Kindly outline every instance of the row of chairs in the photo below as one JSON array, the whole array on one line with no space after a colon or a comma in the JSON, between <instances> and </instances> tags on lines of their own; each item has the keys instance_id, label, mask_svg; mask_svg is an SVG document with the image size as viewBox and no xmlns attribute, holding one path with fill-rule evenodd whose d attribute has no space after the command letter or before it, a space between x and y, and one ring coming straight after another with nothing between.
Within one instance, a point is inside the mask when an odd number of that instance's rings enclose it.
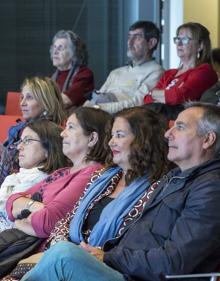
<instances>
[{"instance_id":1,"label":"row of chairs","mask_svg":"<svg viewBox=\"0 0 220 281\"><path fill-rule=\"evenodd\" d=\"M20 96L20 92L15 92L9 91L6 96L6 102L5 111L5 115L15 115L22 116L19 104Z\"/></svg>"},{"instance_id":2,"label":"row of chairs","mask_svg":"<svg viewBox=\"0 0 220 281\"><path fill-rule=\"evenodd\" d=\"M11 126L16 124L16 120L21 119L22 114L20 108L19 104L20 94L19 92L15 92L9 91L7 94L6 98L5 113L4 115L0 115L0 142L2 143L6 140L8 132L8 130Z\"/></svg>"}]
</instances>

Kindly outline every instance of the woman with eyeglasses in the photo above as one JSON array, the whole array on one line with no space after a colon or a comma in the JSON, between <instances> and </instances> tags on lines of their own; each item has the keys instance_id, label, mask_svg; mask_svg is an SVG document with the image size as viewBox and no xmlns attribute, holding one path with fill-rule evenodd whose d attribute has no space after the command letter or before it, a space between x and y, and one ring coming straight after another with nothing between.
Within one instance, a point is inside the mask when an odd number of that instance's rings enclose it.
<instances>
[{"instance_id":1,"label":"woman with eyeglasses","mask_svg":"<svg viewBox=\"0 0 220 281\"><path fill-rule=\"evenodd\" d=\"M72 163L71 167L58 169L44 180L24 192L17 193L10 196L6 204L6 208L9 219L15 222L15 227L30 235L43 238L48 237L56 222L63 217L67 212L71 210L74 203L78 200L86 186L88 181L93 173L97 170L101 168L104 163L109 150L103 147L103 142L105 135L105 126L111 118L110 114L99 109L82 107L75 110L72 115L68 118L65 129L61 132L62 142L62 149L64 154ZM53 161L59 161L58 159Z\"/></svg>"},{"instance_id":2,"label":"woman with eyeglasses","mask_svg":"<svg viewBox=\"0 0 220 281\"><path fill-rule=\"evenodd\" d=\"M77 34L70 30L60 30L54 36L50 50L50 54L53 65L56 69L55 73L53 74L52 79L56 81L61 91L64 104L66 109L73 106L78 106L82 105L85 101L88 94L93 91L94 87L94 80L92 71L87 67L88 60L88 56L85 44Z\"/></svg>"},{"instance_id":3,"label":"woman with eyeglasses","mask_svg":"<svg viewBox=\"0 0 220 281\"><path fill-rule=\"evenodd\" d=\"M0 193L0 231L13 227L13 223L8 219L5 208L6 200L14 193L25 191L48 176L51 173L60 168L68 166L68 162L62 151L62 139L60 135L62 129L53 122L46 119L42 119L28 123L23 130L20 139L16 144L18 151L18 156L20 169L18 173L14 173L6 177L1 186Z\"/></svg>"},{"instance_id":4,"label":"woman with eyeglasses","mask_svg":"<svg viewBox=\"0 0 220 281\"><path fill-rule=\"evenodd\" d=\"M199 23L190 22L182 25L177 28L176 37L174 37L174 43L176 44L177 54L180 59L180 66L176 69L171 69L166 71L153 90L147 93L144 99L144 104L154 104L150 106L162 112L165 110L168 117L174 119L179 112L183 109L182 104L187 101L199 100L205 90L206 90L216 83L218 78L210 63L211 49L211 44L208 29ZM167 107L163 106L165 103Z\"/></svg>"},{"instance_id":5,"label":"woman with eyeglasses","mask_svg":"<svg viewBox=\"0 0 220 281\"><path fill-rule=\"evenodd\" d=\"M109 155L109 148L103 145L105 137L108 132L105 127L111 120L111 115L103 110L99 109L83 107L79 107L69 116L64 129L61 133L62 141L62 150L64 154L71 162L71 166L59 169L55 171L42 181L36 184L24 192L16 193L10 196L6 203L6 210L9 219L14 222L14 229L9 229L0 233L0 248L1 250L4 242L5 235L18 231L25 235L34 237L40 242L49 236L57 221L63 218L68 212L72 210L73 205L77 202L87 186L90 179L94 172L102 168L106 160L107 155ZM12 269L20 259L26 257L28 252L24 253L18 250L21 240L17 248L9 245L10 251L6 254L0 250L0 276L1 278ZM34 251L30 249L28 253L29 255ZM5 258L4 263L2 263L2 258ZM10 263L13 257L13 264ZM36 143L38 139L34 137ZM10 255L15 253L15 257ZM54 159L55 162L60 159Z\"/></svg>"},{"instance_id":6,"label":"woman with eyeglasses","mask_svg":"<svg viewBox=\"0 0 220 281\"><path fill-rule=\"evenodd\" d=\"M66 119L66 115L60 92L58 87L54 81L50 78L46 77L34 77L25 79L21 86L20 107L24 121L21 121L17 124L9 129L8 139L3 143L3 150L0 156L0 186L7 175L18 171L19 169L16 146L13 145L20 139L20 137L22 130L27 122L31 120L36 120L40 118L45 118L50 120L59 125L63 125Z\"/></svg>"}]
</instances>

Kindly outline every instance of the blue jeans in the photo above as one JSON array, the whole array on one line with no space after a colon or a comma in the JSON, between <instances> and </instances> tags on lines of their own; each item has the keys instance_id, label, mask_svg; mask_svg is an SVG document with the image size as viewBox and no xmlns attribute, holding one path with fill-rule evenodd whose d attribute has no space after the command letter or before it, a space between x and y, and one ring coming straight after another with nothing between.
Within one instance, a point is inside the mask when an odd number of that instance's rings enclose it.
<instances>
[{"instance_id":1,"label":"blue jeans","mask_svg":"<svg viewBox=\"0 0 220 281\"><path fill-rule=\"evenodd\" d=\"M20 280L25 281L41 281L39 280L49 281L53 280L54 281L96 281L125 281L125 280L122 274L99 261L94 257L78 246L70 242L62 241L53 246L48 250L45 253L38 264Z\"/></svg>"}]
</instances>

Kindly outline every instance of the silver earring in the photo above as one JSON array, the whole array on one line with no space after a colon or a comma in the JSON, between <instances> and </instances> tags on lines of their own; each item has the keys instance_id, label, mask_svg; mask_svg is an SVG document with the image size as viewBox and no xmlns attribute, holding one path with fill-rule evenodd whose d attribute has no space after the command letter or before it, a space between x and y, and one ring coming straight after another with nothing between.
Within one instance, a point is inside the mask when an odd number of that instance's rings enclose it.
<instances>
[{"instance_id":1,"label":"silver earring","mask_svg":"<svg viewBox=\"0 0 220 281\"><path fill-rule=\"evenodd\" d=\"M47 116L48 113L46 112L48 111L44 111L42 115L45 116Z\"/></svg>"},{"instance_id":2,"label":"silver earring","mask_svg":"<svg viewBox=\"0 0 220 281\"><path fill-rule=\"evenodd\" d=\"M198 50L197 55L197 59L201 58L200 57L200 52Z\"/></svg>"}]
</instances>

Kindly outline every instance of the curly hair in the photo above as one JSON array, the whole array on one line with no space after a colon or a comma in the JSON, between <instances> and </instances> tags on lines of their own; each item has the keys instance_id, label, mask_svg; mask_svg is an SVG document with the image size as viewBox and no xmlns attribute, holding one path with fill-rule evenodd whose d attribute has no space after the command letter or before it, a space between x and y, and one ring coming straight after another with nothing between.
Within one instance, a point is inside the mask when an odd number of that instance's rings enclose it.
<instances>
[{"instance_id":1,"label":"curly hair","mask_svg":"<svg viewBox=\"0 0 220 281\"><path fill-rule=\"evenodd\" d=\"M85 65L85 67L88 63L88 54L87 49L85 44L82 40L79 35L70 30L59 30L55 35L52 40L52 44L50 48L50 54L52 59L52 57L53 47L56 40L59 39L66 39L68 43L72 56L72 60L80 65Z\"/></svg>"},{"instance_id":2,"label":"curly hair","mask_svg":"<svg viewBox=\"0 0 220 281\"><path fill-rule=\"evenodd\" d=\"M129 161L131 168L127 171L126 178L126 184L131 183L135 179L142 176L147 175L151 182L157 180L166 173L167 173L170 168L170 163L167 158L168 147L165 139L164 134L167 128L167 122L157 113L150 109L142 107L134 107L125 109L115 114L113 120L112 124L118 117L126 119L130 126L131 131L134 135L134 139L131 145L130 150ZM107 160L107 165L113 165L112 158L112 153ZM106 136L106 141L109 141L109 136Z\"/></svg>"}]
</instances>

